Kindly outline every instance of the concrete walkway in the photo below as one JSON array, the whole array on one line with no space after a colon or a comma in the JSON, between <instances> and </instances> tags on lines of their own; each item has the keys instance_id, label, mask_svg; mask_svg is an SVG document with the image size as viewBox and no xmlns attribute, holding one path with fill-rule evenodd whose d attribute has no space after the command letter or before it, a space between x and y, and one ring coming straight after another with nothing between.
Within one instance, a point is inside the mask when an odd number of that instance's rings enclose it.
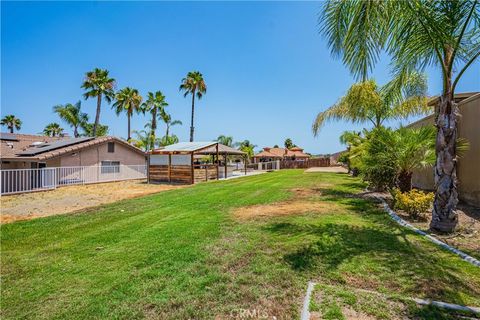
<instances>
[{"instance_id":1,"label":"concrete walkway","mask_svg":"<svg viewBox=\"0 0 480 320\"><path fill-rule=\"evenodd\" d=\"M303 172L307 173L324 172L335 173L348 173L348 171L346 168L339 166L333 166L331 167L313 167L308 169Z\"/></svg>"}]
</instances>

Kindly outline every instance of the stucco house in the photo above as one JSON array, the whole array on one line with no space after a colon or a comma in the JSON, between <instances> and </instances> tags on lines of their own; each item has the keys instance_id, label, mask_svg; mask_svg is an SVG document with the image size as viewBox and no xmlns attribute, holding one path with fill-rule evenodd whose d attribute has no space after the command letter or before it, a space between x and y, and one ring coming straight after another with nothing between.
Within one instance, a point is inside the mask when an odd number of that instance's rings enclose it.
<instances>
[{"instance_id":1,"label":"stucco house","mask_svg":"<svg viewBox=\"0 0 480 320\"><path fill-rule=\"evenodd\" d=\"M480 127L479 123L480 117L480 92L473 92L471 93L460 93L455 95L455 100L458 104L460 116L458 122L458 137L467 140L469 145L468 150L462 153L458 159L457 166L458 190L459 198L467 203L480 207ZM434 190L434 168L427 168L414 171L412 178L412 183L414 187L429 190ZM434 115L430 115L409 125L408 127L415 128L431 125L434 125ZM429 105L435 107L439 101L439 97L430 100Z\"/></svg>"},{"instance_id":2,"label":"stucco house","mask_svg":"<svg viewBox=\"0 0 480 320\"><path fill-rule=\"evenodd\" d=\"M71 138L72 137L50 137L35 135L22 134L0 133L0 140L1 144L0 155L1 163L0 167L2 170L11 169L24 169L56 167L97 166L138 165L145 165L146 161L146 156L143 151L131 145L124 140L112 136Z\"/></svg>"},{"instance_id":3,"label":"stucco house","mask_svg":"<svg viewBox=\"0 0 480 320\"><path fill-rule=\"evenodd\" d=\"M294 147L289 149L285 148L273 147L265 147L262 151L257 154L253 156L253 162L256 163L261 162L265 162L279 160L292 160L301 162L306 161L310 158L310 155L303 152L303 149L299 147Z\"/></svg>"}]
</instances>

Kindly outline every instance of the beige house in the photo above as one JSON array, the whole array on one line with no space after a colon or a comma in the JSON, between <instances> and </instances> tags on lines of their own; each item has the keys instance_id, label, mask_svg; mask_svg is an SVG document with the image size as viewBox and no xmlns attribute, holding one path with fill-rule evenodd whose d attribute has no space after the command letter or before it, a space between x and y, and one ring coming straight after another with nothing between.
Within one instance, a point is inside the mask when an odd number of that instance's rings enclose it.
<instances>
[{"instance_id":1,"label":"beige house","mask_svg":"<svg viewBox=\"0 0 480 320\"><path fill-rule=\"evenodd\" d=\"M146 156L144 152L121 139L111 136L99 137L95 138L91 137L74 138L68 137L49 137L34 135L0 133L1 151L0 157L2 170L11 169L24 169L54 167L97 166L138 165L146 165Z\"/></svg>"},{"instance_id":2,"label":"beige house","mask_svg":"<svg viewBox=\"0 0 480 320\"><path fill-rule=\"evenodd\" d=\"M469 146L468 151L461 155L458 161L457 171L459 198L467 203L480 207L480 92L462 93L455 95L455 99L458 104L459 110L461 116L458 122L458 137L468 140ZM421 189L434 190L434 172L432 168L415 171L412 178L413 186ZM434 124L434 115L430 115L407 126L414 128ZM429 102L433 106L438 103L439 99L437 97Z\"/></svg>"}]
</instances>

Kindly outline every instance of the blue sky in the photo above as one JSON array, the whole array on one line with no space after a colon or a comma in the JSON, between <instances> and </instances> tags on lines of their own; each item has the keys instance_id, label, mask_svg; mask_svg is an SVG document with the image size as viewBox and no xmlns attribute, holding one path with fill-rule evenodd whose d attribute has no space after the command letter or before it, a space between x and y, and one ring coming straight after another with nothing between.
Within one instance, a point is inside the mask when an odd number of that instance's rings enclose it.
<instances>
[{"instance_id":1,"label":"blue sky","mask_svg":"<svg viewBox=\"0 0 480 320\"><path fill-rule=\"evenodd\" d=\"M52 111L53 105L82 100L82 107L94 120L95 100L83 100L81 85L85 72L97 67L108 69L117 82L118 89L128 86L136 87L144 96L149 91L160 90L166 95L172 117L183 121L184 125L173 130L182 140L188 140L190 107L190 99L185 99L178 90L179 83L188 71L197 70L203 73L208 87L207 95L196 105L196 141L212 140L221 134L233 136L236 141L248 139L260 147L282 143L288 137L311 153L331 153L342 149L337 137L345 130L364 127L340 122L327 124L317 138L313 138L310 127L315 115L335 102L355 81L340 61L332 58L325 41L318 33L317 17L322 3L316 2L29 2L1 2L1 111L2 115L13 113L23 120L22 133L38 133L51 121L61 122ZM111 134L126 137L126 115L118 117L105 102L102 106L101 123L109 125ZM456 92L480 90L480 65L478 61L465 75ZM381 84L389 79L388 58L384 57L375 70L374 78ZM430 95L440 93L440 82L438 70L428 70ZM134 115L132 129L142 129L148 118L141 115ZM158 136L164 130L160 126Z\"/></svg>"}]
</instances>

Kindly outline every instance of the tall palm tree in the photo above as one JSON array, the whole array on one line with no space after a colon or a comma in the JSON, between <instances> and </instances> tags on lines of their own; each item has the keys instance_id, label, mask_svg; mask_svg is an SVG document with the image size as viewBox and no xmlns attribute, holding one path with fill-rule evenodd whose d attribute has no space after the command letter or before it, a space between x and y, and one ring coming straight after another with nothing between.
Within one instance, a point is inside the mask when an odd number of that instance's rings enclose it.
<instances>
[{"instance_id":1,"label":"tall palm tree","mask_svg":"<svg viewBox=\"0 0 480 320\"><path fill-rule=\"evenodd\" d=\"M226 146L233 147L233 137L231 136L219 135L216 141Z\"/></svg>"},{"instance_id":2,"label":"tall palm tree","mask_svg":"<svg viewBox=\"0 0 480 320\"><path fill-rule=\"evenodd\" d=\"M14 115L6 115L0 122L0 123L2 126L6 126L10 133L14 133L14 129L18 130L17 131L21 129L22 121Z\"/></svg>"},{"instance_id":3,"label":"tall palm tree","mask_svg":"<svg viewBox=\"0 0 480 320\"><path fill-rule=\"evenodd\" d=\"M92 132L93 136L97 136L97 128L99 124L100 118L101 104L103 98L110 104L115 95L114 91L115 83L115 79L109 77L109 71L104 69L95 68L94 70L86 73L85 79L81 87L87 91L83 95L85 99L97 97L97 101L96 114Z\"/></svg>"},{"instance_id":4,"label":"tall palm tree","mask_svg":"<svg viewBox=\"0 0 480 320\"><path fill-rule=\"evenodd\" d=\"M115 96L116 101L114 103L112 107L114 108L117 116L124 111L127 114L128 130L127 142L131 139L131 118L134 112L138 114L141 110L140 105L141 107L142 98L139 93L137 89L134 89L129 87L125 87L118 92Z\"/></svg>"},{"instance_id":5,"label":"tall palm tree","mask_svg":"<svg viewBox=\"0 0 480 320\"><path fill-rule=\"evenodd\" d=\"M477 0L428 1L420 0L398 1L342 1L330 0L325 3L323 14L319 19L322 33L327 37L333 54L342 58L353 74L365 80L374 67L382 51L386 51L392 58L393 70L400 83L413 72L431 66L437 67L441 72L443 87L439 102L435 109L435 125L437 129L435 177L435 197L430 228L443 232L450 232L454 230L458 222L456 210L458 199L456 165L457 167L457 124L459 111L454 96L456 87L463 75L480 55L480 39L478 30L480 22L480 6Z\"/></svg>"},{"instance_id":6,"label":"tall palm tree","mask_svg":"<svg viewBox=\"0 0 480 320\"><path fill-rule=\"evenodd\" d=\"M81 101L79 101L75 104L68 103L64 105L58 105L53 107L54 112L58 114L59 117L71 127L74 129L74 137L80 137L78 130L83 123L88 123L88 114L81 112Z\"/></svg>"},{"instance_id":7,"label":"tall palm tree","mask_svg":"<svg viewBox=\"0 0 480 320\"><path fill-rule=\"evenodd\" d=\"M160 90L155 92L148 92L146 101L142 105L142 110L144 113L148 111L151 115L151 120L150 127L151 131L150 133L151 137L151 141L156 141L157 117L165 112L165 108L169 104L165 101L165 97ZM150 148L154 148L153 144Z\"/></svg>"},{"instance_id":8,"label":"tall palm tree","mask_svg":"<svg viewBox=\"0 0 480 320\"><path fill-rule=\"evenodd\" d=\"M197 71L187 73L186 78L182 79L182 83L179 87L180 91L184 91L184 98L189 94L193 95L192 96L192 106L191 117L190 138L190 142L193 142L194 138L194 110L195 94L199 100L206 92L207 88L206 84L201 73Z\"/></svg>"},{"instance_id":9,"label":"tall palm tree","mask_svg":"<svg viewBox=\"0 0 480 320\"><path fill-rule=\"evenodd\" d=\"M166 132L165 136L168 137L170 132L170 128L176 125L182 125L183 123L179 120L172 120L171 115L164 110L160 114L160 116L165 124L166 124Z\"/></svg>"},{"instance_id":10,"label":"tall palm tree","mask_svg":"<svg viewBox=\"0 0 480 320\"><path fill-rule=\"evenodd\" d=\"M152 137L151 132L147 132L146 130L142 130L138 131L137 130L133 130L134 135L135 133L135 138L131 138L131 143L138 148L145 150L143 151L149 151L152 147L153 149L156 142L152 140Z\"/></svg>"},{"instance_id":11,"label":"tall palm tree","mask_svg":"<svg viewBox=\"0 0 480 320\"><path fill-rule=\"evenodd\" d=\"M46 136L54 137L59 136L63 133L64 129L57 123L54 122L49 124L44 128L43 133Z\"/></svg>"},{"instance_id":12,"label":"tall palm tree","mask_svg":"<svg viewBox=\"0 0 480 320\"><path fill-rule=\"evenodd\" d=\"M284 146L285 148L290 149L294 147L295 147L295 145L291 139L289 138L287 138L284 142Z\"/></svg>"},{"instance_id":13,"label":"tall palm tree","mask_svg":"<svg viewBox=\"0 0 480 320\"><path fill-rule=\"evenodd\" d=\"M428 113L430 109L427 104L427 86L426 79L422 74L412 73L409 77L408 82L404 83L403 87L398 84L398 79L394 79L382 87L379 87L374 80L368 80L353 84L342 98L335 104L324 111L320 112L314 121L312 128L315 136L319 133L320 129L327 120L342 120L349 121L353 123L364 123L369 122L376 128L382 125L385 120L390 119L399 119L414 115L424 114Z\"/></svg>"}]
</instances>

